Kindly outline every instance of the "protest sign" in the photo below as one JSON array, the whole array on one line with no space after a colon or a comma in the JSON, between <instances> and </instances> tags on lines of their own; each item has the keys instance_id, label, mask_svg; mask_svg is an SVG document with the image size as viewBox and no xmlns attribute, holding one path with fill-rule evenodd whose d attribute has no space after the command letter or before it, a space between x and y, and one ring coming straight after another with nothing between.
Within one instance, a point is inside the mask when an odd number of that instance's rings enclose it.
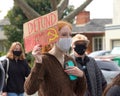
<instances>
[{"instance_id":1,"label":"protest sign","mask_svg":"<svg viewBox=\"0 0 120 96\"><path fill-rule=\"evenodd\" d=\"M24 23L23 27L24 31L24 37L23 35L24 40L25 52L27 53L31 51L32 51L33 47L37 44L39 44L43 46L53 43L58 40L59 37L57 29L57 26L54 26L57 24L58 20L58 16L57 11L54 11L50 13L43 16L41 16L28 22Z\"/></svg>"}]
</instances>

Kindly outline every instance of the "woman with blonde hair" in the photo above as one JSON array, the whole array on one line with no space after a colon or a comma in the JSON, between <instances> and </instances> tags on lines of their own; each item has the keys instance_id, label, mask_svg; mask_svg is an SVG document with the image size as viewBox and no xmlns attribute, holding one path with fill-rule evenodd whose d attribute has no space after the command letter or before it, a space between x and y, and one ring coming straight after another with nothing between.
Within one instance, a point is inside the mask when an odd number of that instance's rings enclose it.
<instances>
[{"instance_id":1,"label":"woman with blonde hair","mask_svg":"<svg viewBox=\"0 0 120 96\"><path fill-rule=\"evenodd\" d=\"M27 77L30 72L30 69L27 62L25 58L25 56L22 46L22 44L18 42L13 42L6 56L7 58L7 59L3 61L3 65L5 72L8 76L8 78L6 75L5 80L5 82L3 90L2 96L24 96L24 87L23 87L24 85L25 77Z\"/></svg>"},{"instance_id":2,"label":"woman with blonde hair","mask_svg":"<svg viewBox=\"0 0 120 96\"><path fill-rule=\"evenodd\" d=\"M32 69L30 74L27 78L25 82L24 89L25 87L25 92L29 95L33 94L38 91L38 96L84 96L84 95L86 88L86 81L85 77L83 73L77 66L75 62L71 57L66 54L69 50L71 45L71 36L72 28L71 24L65 21L59 21L57 25L58 27L59 37L60 37L58 41L53 45L51 50L47 53L43 53L42 55L42 49L41 51L42 46L38 44L38 45L35 46L32 52L32 53L35 58L35 64ZM71 64L75 65L70 67L68 66L64 66L67 65L73 65Z\"/></svg>"},{"instance_id":3,"label":"woman with blonde hair","mask_svg":"<svg viewBox=\"0 0 120 96\"><path fill-rule=\"evenodd\" d=\"M19 58L21 60L25 59L25 55L23 50L22 45L20 42L16 42L12 43L12 44L6 56L7 57L11 59L18 59Z\"/></svg>"}]
</instances>

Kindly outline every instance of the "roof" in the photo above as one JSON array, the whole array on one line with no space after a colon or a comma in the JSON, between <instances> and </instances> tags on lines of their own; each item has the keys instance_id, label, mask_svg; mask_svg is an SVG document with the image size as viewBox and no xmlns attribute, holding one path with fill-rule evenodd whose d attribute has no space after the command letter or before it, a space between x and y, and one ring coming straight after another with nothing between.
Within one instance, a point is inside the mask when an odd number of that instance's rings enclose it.
<instances>
[{"instance_id":1,"label":"roof","mask_svg":"<svg viewBox=\"0 0 120 96\"><path fill-rule=\"evenodd\" d=\"M0 40L4 40L8 38L4 35L3 26L5 25L9 25L10 24L9 19L5 18L5 19L0 20Z\"/></svg>"},{"instance_id":2,"label":"roof","mask_svg":"<svg viewBox=\"0 0 120 96\"><path fill-rule=\"evenodd\" d=\"M7 25L11 24L10 23L8 18L6 18L1 20L0 21L0 26Z\"/></svg>"},{"instance_id":3,"label":"roof","mask_svg":"<svg viewBox=\"0 0 120 96\"><path fill-rule=\"evenodd\" d=\"M108 24L112 24L112 19L91 19L90 22L87 23L83 25L79 25L73 24L73 32L87 33L93 32L91 33L96 32L104 32L105 30L105 25Z\"/></svg>"},{"instance_id":4,"label":"roof","mask_svg":"<svg viewBox=\"0 0 120 96\"><path fill-rule=\"evenodd\" d=\"M4 40L8 38L4 35L4 31L0 31L0 40Z\"/></svg>"}]
</instances>

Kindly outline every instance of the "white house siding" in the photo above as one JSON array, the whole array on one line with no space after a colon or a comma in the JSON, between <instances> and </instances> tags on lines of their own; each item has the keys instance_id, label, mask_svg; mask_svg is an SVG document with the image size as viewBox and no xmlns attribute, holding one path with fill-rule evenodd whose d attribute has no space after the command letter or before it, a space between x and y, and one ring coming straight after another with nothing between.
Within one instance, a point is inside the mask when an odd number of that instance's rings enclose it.
<instances>
[{"instance_id":1,"label":"white house siding","mask_svg":"<svg viewBox=\"0 0 120 96\"><path fill-rule=\"evenodd\" d=\"M119 24L120 26L120 0L113 0L113 24Z\"/></svg>"},{"instance_id":2,"label":"white house siding","mask_svg":"<svg viewBox=\"0 0 120 96\"><path fill-rule=\"evenodd\" d=\"M110 50L115 46L120 46L120 43L117 42L120 42L120 24L119 26L117 25L108 25L110 26L106 26L105 39L106 43L105 41L106 47L105 45L106 49L106 50ZM115 43L115 42L115 40L117 44L112 44ZM113 41L114 41L114 42L113 42Z\"/></svg>"},{"instance_id":3,"label":"white house siding","mask_svg":"<svg viewBox=\"0 0 120 96\"><path fill-rule=\"evenodd\" d=\"M106 29L105 34L105 38L106 50L110 50L114 47L116 46L120 46L120 0L113 0L113 12L114 10L113 15L113 21L112 19L113 23L114 24L108 25L106 25L105 28Z\"/></svg>"}]
</instances>

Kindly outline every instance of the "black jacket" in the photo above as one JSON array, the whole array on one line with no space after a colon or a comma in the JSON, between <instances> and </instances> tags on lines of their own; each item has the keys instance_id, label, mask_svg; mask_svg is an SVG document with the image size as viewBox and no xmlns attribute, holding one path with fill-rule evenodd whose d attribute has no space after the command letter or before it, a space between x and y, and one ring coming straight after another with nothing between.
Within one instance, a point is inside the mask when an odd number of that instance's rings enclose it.
<instances>
[{"instance_id":1,"label":"black jacket","mask_svg":"<svg viewBox=\"0 0 120 96\"><path fill-rule=\"evenodd\" d=\"M7 86L5 83L4 86L3 92L10 92L19 93L23 93L24 91L24 85L25 77L27 77L29 75L30 71L30 66L29 68L28 64L26 60L18 60L16 61L15 59L11 60L13 59L9 59L9 64L8 73ZM3 64L5 71L6 73L7 60L5 60L4 59Z\"/></svg>"},{"instance_id":2,"label":"black jacket","mask_svg":"<svg viewBox=\"0 0 120 96\"><path fill-rule=\"evenodd\" d=\"M84 96L102 96L102 93L105 88L107 85L107 83L101 71L97 65L95 60L93 58L86 56L85 57L83 61L82 62L78 62L80 61L78 57L77 59L73 56L71 57L75 58L76 62L78 63L78 67L84 71L87 79L87 83L89 92L91 95L87 95L87 94Z\"/></svg>"},{"instance_id":3,"label":"black jacket","mask_svg":"<svg viewBox=\"0 0 120 96\"><path fill-rule=\"evenodd\" d=\"M120 96L120 86L119 85L115 85L111 87L108 91L106 95L107 96Z\"/></svg>"}]
</instances>

